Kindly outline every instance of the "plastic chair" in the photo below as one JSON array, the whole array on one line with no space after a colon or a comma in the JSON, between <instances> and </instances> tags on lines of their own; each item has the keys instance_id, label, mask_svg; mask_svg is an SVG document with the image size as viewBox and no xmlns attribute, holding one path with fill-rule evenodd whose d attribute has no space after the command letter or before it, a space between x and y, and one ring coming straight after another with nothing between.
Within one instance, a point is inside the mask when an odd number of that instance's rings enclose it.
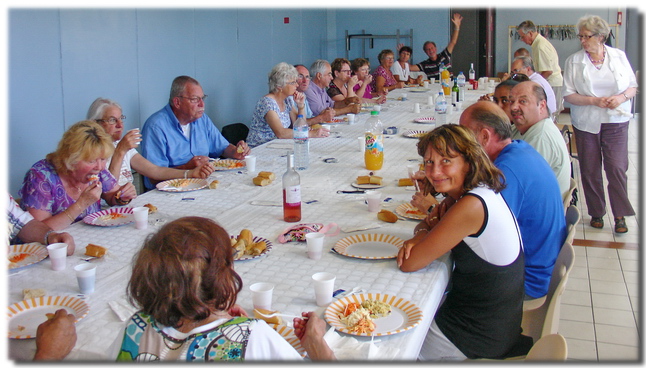
<instances>
[{"instance_id":1,"label":"plastic chair","mask_svg":"<svg viewBox=\"0 0 646 368\"><path fill-rule=\"evenodd\" d=\"M231 144L235 145L241 140L246 140L249 132L249 127L243 123L235 123L224 126L220 132Z\"/></svg>"},{"instance_id":2,"label":"plastic chair","mask_svg":"<svg viewBox=\"0 0 646 368\"><path fill-rule=\"evenodd\" d=\"M527 355L524 360L527 361L566 361L568 354L567 344L564 337L558 334L551 334L542 337L536 342Z\"/></svg>"},{"instance_id":3,"label":"plastic chair","mask_svg":"<svg viewBox=\"0 0 646 368\"><path fill-rule=\"evenodd\" d=\"M565 196L564 195L563 202L564 208L566 212L569 207L572 200L574 191L577 189L577 185L576 181L572 178L570 180L570 186L568 191Z\"/></svg>"},{"instance_id":4,"label":"plastic chair","mask_svg":"<svg viewBox=\"0 0 646 368\"><path fill-rule=\"evenodd\" d=\"M572 240L576 230L576 225L580 219L580 214L578 210L575 206L570 206L566 214L566 221L568 228L568 234L560 251L553 269L549 286L545 301L539 308L523 311L523 317L521 326L524 334L532 337L536 343L543 336L557 333L560 319L560 307L561 297L566 285L568 276L574 263L574 249L572 245Z\"/></svg>"}]
</instances>

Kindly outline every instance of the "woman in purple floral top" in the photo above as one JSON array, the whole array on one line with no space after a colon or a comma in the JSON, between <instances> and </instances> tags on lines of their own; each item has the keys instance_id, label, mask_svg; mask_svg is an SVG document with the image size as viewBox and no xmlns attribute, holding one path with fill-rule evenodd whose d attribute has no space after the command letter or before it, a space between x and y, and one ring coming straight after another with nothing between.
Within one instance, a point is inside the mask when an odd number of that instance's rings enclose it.
<instances>
[{"instance_id":1,"label":"woman in purple floral top","mask_svg":"<svg viewBox=\"0 0 646 368\"><path fill-rule=\"evenodd\" d=\"M404 87L404 82L397 82L392 73L391 68L395 60L393 50L386 49L379 52L378 59L381 65L376 68L373 74L372 90L376 92L384 91L385 92Z\"/></svg>"},{"instance_id":2,"label":"woman in purple floral top","mask_svg":"<svg viewBox=\"0 0 646 368\"><path fill-rule=\"evenodd\" d=\"M71 126L64 134L55 152L48 154L46 158L35 163L25 176L20 192L22 198L21 207L32 215L36 219L43 222L55 230L60 230L92 213L100 210L100 199L102 198L110 205L125 205L136 196L136 191L131 182L119 187L110 172L106 170L106 160L112 155L114 148L111 138L98 123L90 121L81 121Z\"/></svg>"}]
</instances>

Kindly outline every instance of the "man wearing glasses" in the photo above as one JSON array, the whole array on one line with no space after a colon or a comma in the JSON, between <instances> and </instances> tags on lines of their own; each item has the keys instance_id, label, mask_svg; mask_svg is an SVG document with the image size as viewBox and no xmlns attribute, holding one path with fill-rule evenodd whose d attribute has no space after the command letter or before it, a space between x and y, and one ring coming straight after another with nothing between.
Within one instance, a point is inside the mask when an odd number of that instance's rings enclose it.
<instances>
[{"instance_id":1,"label":"man wearing glasses","mask_svg":"<svg viewBox=\"0 0 646 368\"><path fill-rule=\"evenodd\" d=\"M526 75L530 80L540 84L543 88L547 97L547 106L552 117L557 113L557 101L554 92L549 83L541 74L535 72L534 65L531 57L524 56L520 56L515 58L511 65L512 78L515 75L522 74ZM517 81L521 83L521 80Z\"/></svg>"},{"instance_id":2,"label":"man wearing glasses","mask_svg":"<svg viewBox=\"0 0 646 368\"><path fill-rule=\"evenodd\" d=\"M563 79L562 73L559 64L559 59L558 54L553 45L544 37L539 33L535 24L529 20L521 22L517 27L517 32L523 42L531 46L532 58L535 67L535 71L545 78L549 83L553 90L559 111L551 111L556 113L560 112L561 106Z\"/></svg>"},{"instance_id":3,"label":"man wearing glasses","mask_svg":"<svg viewBox=\"0 0 646 368\"><path fill-rule=\"evenodd\" d=\"M330 64L325 60L319 59L314 62L310 68L311 72L314 76L311 84L305 92L307 101L312 111L313 115L318 115L324 112L328 108L333 108L335 111L335 115L341 115L349 113L359 113L361 108L361 104L351 104L343 107L337 108L334 107L335 103L329 96L326 91L333 78Z\"/></svg>"},{"instance_id":4,"label":"man wearing glasses","mask_svg":"<svg viewBox=\"0 0 646 368\"><path fill-rule=\"evenodd\" d=\"M306 97L305 102L306 119L307 119L308 125L313 125L319 123L332 121L335 115L335 111L332 107L328 107L321 111L318 115L314 115L309 105L307 98ZM311 79L310 73L306 67L298 63L295 67L298 73L297 86L297 91L306 94L304 93L308 90ZM291 99L293 102L293 96Z\"/></svg>"},{"instance_id":5,"label":"man wearing glasses","mask_svg":"<svg viewBox=\"0 0 646 368\"><path fill-rule=\"evenodd\" d=\"M245 141L240 141L234 146L225 139L208 116L204 114L206 96L198 81L188 76L178 76L172 83L169 102L166 106L149 117L144 124L142 131L142 153L144 157L154 164L163 167L172 167L189 171L209 161L209 157L216 158L221 156L227 158L242 159L251 152ZM153 189L155 185L146 177L144 183L147 189Z\"/></svg>"}]
</instances>

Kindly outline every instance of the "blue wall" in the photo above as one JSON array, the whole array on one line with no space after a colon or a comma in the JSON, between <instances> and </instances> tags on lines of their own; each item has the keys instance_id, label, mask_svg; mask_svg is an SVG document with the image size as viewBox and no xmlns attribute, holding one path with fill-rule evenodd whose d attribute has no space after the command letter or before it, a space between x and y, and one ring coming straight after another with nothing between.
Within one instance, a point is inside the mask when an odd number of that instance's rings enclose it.
<instances>
[{"instance_id":1,"label":"blue wall","mask_svg":"<svg viewBox=\"0 0 646 368\"><path fill-rule=\"evenodd\" d=\"M8 182L8 190L16 196L26 169L53 150L67 127L84 118L90 103L97 97L112 98L121 104L127 117L126 129L141 127L146 118L166 104L172 78L184 74L198 78L208 96L206 111L218 127L235 122L249 123L256 101L267 92L267 75L272 66L281 61L309 65L318 57L330 60L345 56L345 31L360 33L362 29L372 34L409 34L413 28L413 61L418 62L426 58L422 50L423 41L434 40L441 49L449 42L449 8L403 9L296 9L280 8L266 9L236 8L208 9L9 9L9 45ZM507 70L507 25L515 25L528 18L539 24L574 23L586 12L606 16L611 24L616 10L609 9L548 10L497 9L496 71ZM365 48L373 68L377 66L377 54L384 48L396 49L396 40L375 40L374 49ZM360 41L354 40L350 55L351 59L360 56ZM566 56L574 51L558 49Z\"/></svg>"}]
</instances>

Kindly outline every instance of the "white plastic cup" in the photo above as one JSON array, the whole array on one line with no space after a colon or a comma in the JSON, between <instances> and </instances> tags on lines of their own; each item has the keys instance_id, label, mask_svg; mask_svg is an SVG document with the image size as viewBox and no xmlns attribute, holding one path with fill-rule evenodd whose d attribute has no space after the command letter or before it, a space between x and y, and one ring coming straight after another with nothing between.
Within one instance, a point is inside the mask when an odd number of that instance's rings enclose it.
<instances>
[{"instance_id":1,"label":"white plastic cup","mask_svg":"<svg viewBox=\"0 0 646 368\"><path fill-rule=\"evenodd\" d=\"M455 103L456 107L456 110L459 111L462 109L462 103L463 102L459 101Z\"/></svg>"},{"instance_id":2,"label":"white plastic cup","mask_svg":"<svg viewBox=\"0 0 646 368\"><path fill-rule=\"evenodd\" d=\"M332 302L333 298L334 283L336 278L335 275L328 272L318 272L311 276L314 282L314 288L316 299L316 304L321 307L326 306Z\"/></svg>"},{"instance_id":3,"label":"white plastic cup","mask_svg":"<svg viewBox=\"0 0 646 368\"><path fill-rule=\"evenodd\" d=\"M365 137L358 137L357 139L358 141L358 145L360 153L365 151Z\"/></svg>"},{"instance_id":4,"label":"white plastic cup","mask_svg":"<svg viewBox=\"0 0 646 368\"><path fill-rule=\"evenodd\" d=\"M435 82L435 78L433 77L434 78L429 78L430 84L434 84Z\"/></svg>"},{"instance_id":5,"label":"white plastic cup","mask_svg":"<svg viewBox=\"0 0 646 368\"><path fill-rule=\"evenodd\" d=\"M246 156L245 157L245 162L247 170L250 173L254 173L256 170L256 156L254 155L248 155Z\"/></svg>"},{"instance_id":6,"label":"white plastic cup","mask_svg":"<svg viewBox=\"0 0 646 368\"><path fill-rule=\"evenodd\" d=\"M260 309L271 310L273 289L274 289L274 284L270 283L261 282L255 283L250 286L250 290L252 293L252 299L253 305L255 309Z\"/></svg>"},{"instance_id":7,"label":"white plastic cup","mask_svg":"<svg viewBox=\"0 0 646 368\"><path fill-rule=\"evenodd\" d=\"M402 101L406 101L407 99L407 93L402 93L401 98L402 96Z\"/></svg>"},{"instance_id":8,"label":"white plastic cup","mask_svg":"<svg viewBox=\"0 0 646 368\"><path fill-rule=\"evenodd\" d=\"M421 109L420 111L420 105L419 103L415 103L413 112L416 113L420 113Z\"/></svg>"},{"instance_id":9,"label":"white plastic cup","mask_svg":"<svg viewBox=\"0 0 646 368\"><path fill-rule=\"evenodd\" d=\"M368 208L369 212L379 212L381 205L381 192L373 190L370 190L365 192L368 205Z\"/></svg>"},{"instance_id":10,"label":"white plastic cup","mask_svg":"<svg viewBox=\"0 0 646 368\"><path fill-rule=\"evenodd\" d=\"M428 107L434 108L434 100L432 95L429 95L428 97L427 104L430 106Z\"/></svg>"},{"instance_id":11,"label":"white plastic cup","mask_svg":"<svg viewBox=\"0 0 646 368\"><path fill-rule=\"evenodd\" d=\"M135 225L136 229L146 229L148 225L148 221L149 209L146 207L136 207L131 211L133 211L133 215L135 220Z\"/></svg>"},{"instance_id":12,"label":"white plastic cup","mask_svg":"<svg viewBox=\"0 0 646 368\"><path fill-rule=\"evenodd\" d=\"M381 111L381 105L377 105L379 104L375 105L374 104L373 109L375 111Z\"/></svg>"},{"instance_id":13,"label":"white plastic cup","mask_svg":"<svg viewBox=\"0 0 646 368\"><path fill-rule=\"evenodd\" d=\"M423 83L423 87L426 88L430 87L429 86L429 81L424 81Z\"/></svg>"},{"instance_id":14,"label":"white plastic cup","mask_svg":"<svg viewBox=\"0 0 646 368\"><path fill-rule=\"evenodd\" d=\"M321 259L323 247L324 242L325 234L316 232L311 233L307 233L305 236L307 244L307 251L309 259L317 260Z\"/></svg>"},{"instance_id":15,"label":"white plastic cup","mask_svg":"<svg viewBox=\"0 0 646 368\"><path fill-rule=\"evenodd\" d=\"M51 262L51 266L52 270L56 271L65 270L66 266L67 249L68 245L65 243L54 243L47 246L49 257Z\"/></svg>"},{"instance_id":16,"label":"white plastic cup","mask_svg":"<svg viewBox=\"0 0 646 368\"><path fill-rule=\"evenodd\" d=\"M355 114L351 113L348 113L347 115L348 121L348 123L349 125L354 124L355 120Z\"/></svg>"},{"instance_id":17,"label":"white plastic cup","mask_svg":"<svg viewBox=\"0 0 646 368\"><path fill-rule=\"evenodd\" d=\"M83 263L74 267L79 287L81 294L89 294L93 293L95 289L96 273L96 265L88 263Z\"/></svg>"}]
</instances>

